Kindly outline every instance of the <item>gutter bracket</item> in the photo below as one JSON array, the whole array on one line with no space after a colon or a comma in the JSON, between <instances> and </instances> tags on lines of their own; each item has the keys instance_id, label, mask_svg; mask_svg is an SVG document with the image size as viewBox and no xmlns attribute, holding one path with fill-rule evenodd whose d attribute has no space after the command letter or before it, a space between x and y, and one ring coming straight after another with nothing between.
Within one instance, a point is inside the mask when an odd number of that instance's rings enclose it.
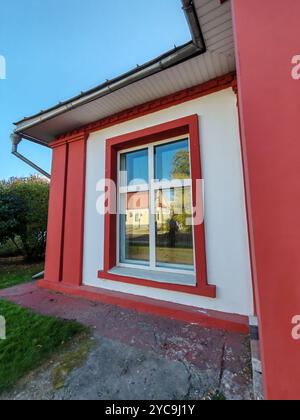
<instances>
[{"instance_id":1,"label":"gutter bracket","mask_svg":"<svg viewBox=\"0 0 300 420\"><path fill-rule=\"evenodd\" d=\"M22 136L16 133L11 134L12 150L12 154L31 167L50 180L51 179L51 175L47 172L24 156L18 152L18 147L21 142L22 142L23 138Z\"/></svg>"}]
</instances>

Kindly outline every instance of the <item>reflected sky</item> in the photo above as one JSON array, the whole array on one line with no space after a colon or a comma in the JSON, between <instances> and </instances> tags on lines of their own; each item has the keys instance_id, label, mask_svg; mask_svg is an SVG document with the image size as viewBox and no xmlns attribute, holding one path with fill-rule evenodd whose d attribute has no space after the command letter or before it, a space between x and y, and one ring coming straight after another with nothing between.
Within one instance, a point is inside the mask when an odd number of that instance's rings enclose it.
<instances>
[{"instance_id":1,"label":"reflected sky","mask_svg":"<svg viewBox=\"0 0 300 420\"><path fill-rule=\"evenodd\" d=\"M155 178L160 181L163 180L181 179L190 177L189 158L189 146L188 139L162 145L155 147Z\"/></svg>"},{"instance_id":2,"label":"reflected sky","mask_svg":"<svg viewBox=\"0 0 300 420\"><path fill-rule=\"evenodd\" d=\"M148 158L148 149L144 149L137 151L128 153L121 156L121 172L127 172L127 185L135 185L140 184L143 180L143 183L149 183Z\"/></svg>"},{"instance_id":3,"label":"reflected sky","mask_svg":"<svg viewBox=\"0 0 300 420\"><path fill-rule=\"evenodd\" d=\"M190 164L189 145L188 138L170 143L157 146L154 149L154 178L159 181L165 180L184 179L190 179ZM126 174L127 180L126 185L136 185L144 183L149 183L149 153L148 148L131 152L121 155L121 171Z\"/></svg>"}]
</instances>

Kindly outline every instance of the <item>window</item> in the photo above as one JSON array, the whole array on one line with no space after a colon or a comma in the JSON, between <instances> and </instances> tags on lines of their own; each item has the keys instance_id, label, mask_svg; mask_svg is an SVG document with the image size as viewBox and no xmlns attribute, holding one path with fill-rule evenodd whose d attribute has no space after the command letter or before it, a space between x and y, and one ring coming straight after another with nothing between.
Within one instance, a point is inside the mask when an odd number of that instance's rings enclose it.
<instances>
[{"instance_id":1,"label":"window","mask_svg":"<svg viewBox=\"0 0 300 420\"><path fill-rule=\"evenodd\" d=\"M205 244L205 232L203 220L203 207L201 178L199 126L199 115L194 115L109 139L106 143L106 177L111 185L106 189L108 210L105 215L104 258L103 270L98 273L99 279L154 288L169 290L212 298L216 298L216 287L207 283ZM118 187L117 198L111 182Z\"/></svg>"},{"instance_id":2,"label":"window","mask_svg":"<svg viewBox=\"0 0 300 420\"><path fill-rule=\"evenodd\" d=\"M192 189L189 140L186 136L183 138L156 143L135 150L121 151L119 157L119 264L126 266L143 266L148 267L152 270L164 269L170 271L194 271L194 242L192 220Z\"/></svg>"}]
</instances>

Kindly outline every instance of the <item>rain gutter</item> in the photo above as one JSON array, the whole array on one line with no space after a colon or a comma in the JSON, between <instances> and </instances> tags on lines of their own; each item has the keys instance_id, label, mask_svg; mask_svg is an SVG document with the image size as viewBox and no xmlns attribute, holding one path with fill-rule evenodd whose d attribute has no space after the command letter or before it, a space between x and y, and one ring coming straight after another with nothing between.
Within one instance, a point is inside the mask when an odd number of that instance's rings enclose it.
<instances>
[{"instance_id":1,"label":"rain gutter","mask_svg":"<svg viewBox=\"0 0 300 420\"><path fill-rule=\"evenodd\" d=\"M101 98L130 85L190 59L206 52L206 48L201 29L196 10L193 0L182 0L183 9L187 19L192 35L192 41L180 47L176 47L172 50L151 61L128 72L121 76L111 80L91 90L84 92L68 101L62 102L46 111L42 111L38 114L15 123L16 128L11 136L12 140L12 154L20 159L46 177L50 179L50 175L36 164L18 152L18 147L22 140L25 139L40 145L48 147L47 142L40 139L34 138L25 133L26 131L38 125L91 102Z\"/></svg>"}]
</instances>

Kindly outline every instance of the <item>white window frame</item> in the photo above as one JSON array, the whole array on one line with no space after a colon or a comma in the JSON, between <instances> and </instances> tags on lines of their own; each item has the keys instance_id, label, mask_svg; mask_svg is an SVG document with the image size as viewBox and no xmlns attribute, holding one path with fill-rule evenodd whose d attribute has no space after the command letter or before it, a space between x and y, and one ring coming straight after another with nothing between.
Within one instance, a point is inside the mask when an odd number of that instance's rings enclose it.
<instances>
[{"instance_id":1,"label":"white window frame","mask_svg":"<svg viewBox=\"0 0 300 420\"><path fill-rule=\"evenodd\" d=\"M193 253L194 265L189 269L184 265L173 265L173 267L168 267L169 264L157 266L156 255L156 240L155 217L155 193L157 190L166 189L165 186L169 189L178 187L178 181L180 182L182 187L190 187L191 191L191 203L193 202L192 198L193 194L192 189L192 170L191 163L190 140L189 134L141 146L126 149L118 151L118 171L117 194L117 267L129 268L181 274L192 274L196 275L196 261L195 248L194 225L192 223L193 245ZM121 244L121 225L120 216L121 208L120 199L122 194L133 192L143 192L145 191L149 192L150 212L149 241L149 264L142 261L138 261L130 260L130 262L121 262L120 258ZM154 172L155 168L154 161L154 151L155 147L166 144L175 142L181 140L188 140L189 157L190 163L191 179L187 180L180 180L167 181L167 183L158 181L154 179ZM120 179L121 155L137 151L149 149L148 151L149 183L125 187L121 185ZM125 240L123 245L125 248Z\"/></svg>"}]
</instances>

